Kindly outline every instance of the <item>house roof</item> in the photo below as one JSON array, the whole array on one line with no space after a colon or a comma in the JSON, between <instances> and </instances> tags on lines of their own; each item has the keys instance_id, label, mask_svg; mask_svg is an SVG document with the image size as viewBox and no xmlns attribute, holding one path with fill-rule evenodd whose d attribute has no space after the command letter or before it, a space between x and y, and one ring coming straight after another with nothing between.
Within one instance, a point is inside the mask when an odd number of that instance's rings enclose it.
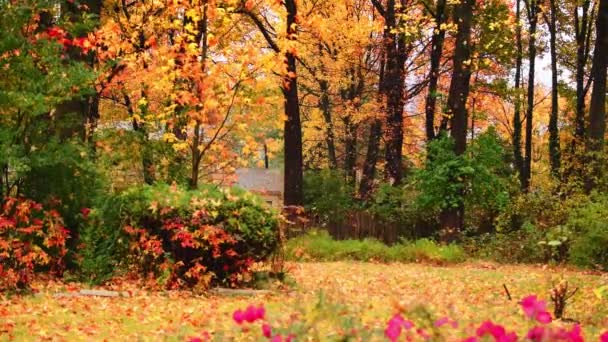
<instances>
[{"instance_id":1,"label":"house roof","mask_svg":"<svg viewBox=\"0 0 608 342\"><path fill-rule=\"evenodd\" d=\"M237 180L237 185L248 190L252 191L272 193L283 193L283 175L281 170L275 169L251 168L242 168L236 170Z\"/></svg>"}]
</instances>

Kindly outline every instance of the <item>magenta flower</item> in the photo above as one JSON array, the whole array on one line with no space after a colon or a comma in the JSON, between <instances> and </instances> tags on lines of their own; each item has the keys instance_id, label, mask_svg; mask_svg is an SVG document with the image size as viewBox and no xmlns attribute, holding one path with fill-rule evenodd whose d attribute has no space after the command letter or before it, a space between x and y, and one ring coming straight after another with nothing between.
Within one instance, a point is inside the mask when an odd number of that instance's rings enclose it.
<instances>
[{"instance_id":1,"label":"magenta flower","mask_svg":"<svg viewBox=\"0 0 608 342\"><path fill-rule=\"evenodd\" d=\"M500 325L497 325L490 321L484 321L478 328L476 332L477 337L482 337L488 335L490 335L497 339L502 336L506 334L506 331L504 327Z\"/></svg>"},{"instance_id":2,"label":"magenta flower","mask_svg":"<svg viewBox=\"0 0 608 342\"><path fill-rule=\"evenodd\" d=\"M402 328L401 327L397 325L393 325L389 324L385 330L385 336L392 342L397 341L401 333Z\"/></svg>"},{"instance_id":3,"label":"magenta flower","mask_svg":"<svg viewBox=\"0 0 608 342\"><path fill-rule=\"evenodd\" d=\"M490 321L486 321L481 324L477 330L476 335L481 338L485 336L489 335L493 337L495 341L500 342L517 342L517 335L513 332L507 333L506 329L502 326L494 323Z\"/></svg>"},{"instance_id":4,"label":"magenta flower","mask_svg":"<svg viewBox=\"0 0 608 342\"><path fill-rule=\"evenodd\" d=\"M395 314L388 322L385 331L385 336L391 341L396 341L399 337L404 327L407 330L412 328L414 326L412 322L408 320L404 320L400 314Z\"/></svg>"},{"instance_id":5,"label":"magenta flower","mask_svg":"<svg viewBox=\"0 0 608 342\"><path fill-rule=\"evenodd\" d=\"M269 341L272 342L291 342L294 340L295 336L292 334L288 335L284 340L283 337L279 334L277 335L276 335Z\"/></svg>"},{"instance_id":6,"label":"magenta flower","mask_svg":"<svg viewBox=\"0 0 608 342\"><path fill-rule=\"evenodd\" d=\"M544 312L540 312L536 315L536 319L539 323L546 324L550 323L552 322L552 318L550 313L545 311Z\"/></svg>"},{"instance_id":7,"label":"magenta flower","mask_svg":"<svg viewBox=\"0 0 608 342\"><path fill-rule=\"evenodd\" d=\"M251 323L252 323L258 320L263 320L265 317L265 309L263 306L257 307L251 305L246 308L246 311L238 310L234 311L233 315L233 319L236 323L241 324L245 321Z\"/></svg>"},{"instance_id":8,"label":"magenta flower","mask_svg":"<svg viewBox=\"0 0 608 342\"><path fill-rule=\"evenodd\" d=\"M571 342L584 342L584 339L582 335L580 326L577 324L568 332L567 333L567 340Z\"/></svg>"},{"instance_id":9,"label":"magenta flower","mask_svg":"<svg viewBox=\"0 0 608 342\"><path fill-rule=\"evenodd\" d=\"M451 328L457 328L458 326L458 322L454 320L450 320L448 317L444 317L439 319L434 322L434 326L438 328L447 324L449 324L453 327Z\"/></svg>"},{"instance_id":10,"label":"magenta flower","mask_svg":"<svg viewBox=\"0 0 608 342\"><path fill-rule=\"evenodd\" d=\"M545 328L540 326L536 326L534 327L528 331L527 336L526 336L529 340L537 342L542 341L545 335Z\"/></svg>"},{"instance_id":11,"label":"magenta flower","mask_svg":"<svg viewBox=\"0 0 608 342\"><path fill-rule=\"evenodd\" d=\"M242 324L245 319L244 314L241 310L237 310L233 312L233 320L238 324Z\"/></svg>"},{"instance_id":12,"label":"magenta flower","mask_svg":"<svg viewBox=\"0 0 608 342\"><path fill-rule=\"evenodd\" d=\"M608 331L607 331L603 333L600 337L599 341L602 342L608 342Z\"/></svg>"},{"instance_id":13,"label":"magenta flower","mask_svg":"<svg viewBox=\"0 0 608 342\"><path fill-rule=\"evenodd\" d=\"M270 325L266 323L262 325L262 330L263 334L265 337L270 339L272 335L272 330Z\"/></svg>"},{"instance_id":14,"label":"magenta flower","mask_svg":"<svg viewBox=\"0 0 608 342\"><path fill-rule=\"evenodd\" d=\"M527 297L523 298L520 303L525 315L529 318L534 319L541 323L546 324L551 322L552 320L550 313L546 309L546 302L538 299L535 294Z\"/></svg>"}]
</instances>

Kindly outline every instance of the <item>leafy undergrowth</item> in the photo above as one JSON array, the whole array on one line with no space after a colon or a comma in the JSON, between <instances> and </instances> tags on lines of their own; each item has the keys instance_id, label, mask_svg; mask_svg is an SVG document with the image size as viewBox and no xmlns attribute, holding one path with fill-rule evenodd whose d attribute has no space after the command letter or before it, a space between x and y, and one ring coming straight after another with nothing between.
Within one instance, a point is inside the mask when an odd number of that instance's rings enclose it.
<instances>
[{"instance_id":1,"label":"leafy undergrowth","mask_svg":"<svg viewBox=\"0 0 608 342\"><path fill-rule=\"evenodd\" d=\"M79 285L45 282L34 284L40 292L33 296L2 298L0 302L0 340L54 339L59 340L188 340L192 337L210 336L218 340L262 340L264 331L255 324L236 324L233 317L234 312L252 305L264 306L266 318L276 332L288 326L296 330L306 328L306 335L314 340L336 340L353 332L362 338L367 332L376 331L378 338L383 338L388 319L400 311L404 317L415 321L422 314L431 322L446 317L459 323L459 333L452 338L473 336L481 323L487 320L503 325L523 337L532 325L522 313L518 300L530 294L537 294L540 298L548 299L550 284L562 276L579 289L566 309L566 317L579 322L588 341L596 341L608 325L608 304L595 295L593 290L607 283L608 276L599 274L590 274L560 269L546 269L535 267L465 264L449 267L435 267L417 264L383 264L348 262L330 263L296 263L288 265L298 285L288 290L249 297L208 296L195 296L188 292L145 292L128 282L114 284L113 289L132 292L132 297L124 298L78 297L54 298L54 292L75 290ZM514 300L508 301L502 284L507 285ZM418 317L406 316L408 312L417 312ZM417 308L421 303L426 308L421 312ZM567 322L566 327L571 330L572 325Z\"/></svg>"},{"instance_id":2,"label":"leafy undergrowth","mask_svg":"<svg viewBox=\"0 0 608 342\"><path fill-rule=\"evenodd\" d=\"M288 240L285 248L287 258L294 261L340 261L344 260L365 261L396 262L426 262L439 265L459 263L466 261L466 254L460 246L454 244L448 245L441 245L429 239L422 239L414 241L405 241L389 246L377 240L370 239L358 240L334 240L325 230L312 230L306 234Z\"/></svg>"}]
</instances>

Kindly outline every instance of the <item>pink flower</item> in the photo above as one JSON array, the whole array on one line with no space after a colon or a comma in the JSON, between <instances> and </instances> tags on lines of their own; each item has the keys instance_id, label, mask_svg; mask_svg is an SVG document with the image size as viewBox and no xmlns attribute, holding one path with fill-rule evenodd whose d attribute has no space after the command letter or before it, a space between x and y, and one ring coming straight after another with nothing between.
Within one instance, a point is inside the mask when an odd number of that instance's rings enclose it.
<instances>
[{"instance_id":1,"label":"pink flower","mask_svg":"<svg viewBox=\"0 0 608 342\"><path fill-rule=\"evenodd\" d=\"M602 342L608 342L608 331L607 331L603 333L600 337L599 341Z\"/></svg>"},{"instance_id":2,"label":"pink flower","mask_svg":"<svg viewBox=\"0 0 608 342\"><path fill-rule=\"evenodd\" d=\"M545 311L543 312L539 312L536 317L536 320L541 323L546 324L551 323L552 321L552 319L551 314Z\"/></svg>"},{"instance_id":3,"label":"pink flower","mask_svg":"<svg viewBox=\"0 0 608 342\"><path fill-rule=\"evenodd\" d=\"M489 334L490 335L497 339L502 336L506 334L506 331L504 327L500 325L497 325L490 321L484 321L479 327L476 332L477 337L482 337Z\"/></svg>"},{"instance_id":4,"label":"pink flower","mask_svg":"<svg viewBox=\"0 0 608 342\"><path fill-rule=\"evenodd\" d=\"M265 324L262 325L262 329L263 335L267 338L271 338L272 334L272 330L270 326L270 325L265 323Z\"/></svg>"},{"instance_id":5,"label":"pink flower","mask_svg":"<svg viewBox=\"0 0 608 342\"><path fill-rule=\"evenodd\" d=\"M567 333L567 340L571 342L584 342L584 339L581 333L581 329L579 325L577 324L568 332Z\"/></svg>"},{"instance_id":6,"label":"pink flower","mask_svg":"<svg viewBox=\"0 0 608 342\"><path fill-rule=\"evenodd\" d=\"M551 322L552 320L550 313L547 312L546 307L546 302L538 299L535 294L527 297L523 298L520 303L525 315L529 318L534 319L541 323L546 324Z\"/></svg>"},{"instance_id":7,"label":"pink flower","mask_svg":"<svg viewBox=\"0 0 608 342\"><path fill-rule=\"evenodd\" d=\"M263 320L265 317L265 309L263 306L257 307L250 305L244 310L246 311L238 310L234 311L233 315L233 319L236 323L241 324L245 321L251 323L252 323L258 320Z\"/></svg>"},{"instance_id":8,"label":"pink flower","mask_svg":"<svg viewBox=\"0 0 608 342\"><path fill-rule=\"evenodd\" d=\"M472 336L467 338L463 340L461 341L463 342L476 342L479 340L477 339L479 338Z\"/></svg>"},{"instance_id":9,"label":"pink flower","mask_svg":"<svg viewBox=\"0 0 608 342\"><path fill-rule=\"evenodd\" d=\"M385 330L385 336L392 342L397 341L401 333L402 328L398 325L393 325L389 324Z\"/></svg>"},{"instance_id":10,"label":"pink flower","mask_svg":"<svg viewBox=\"0 0 608 342\"><path fill-rule=\"evenodd\" d=\"M238 324L242 324L245 319L244 314L241 310L235 310L233 314L233 320Z\"/></svg>"},{"instance_id":11,"label":"pink flower","mask_svg":"<svg viewBox=\"0 0 608 342\"><path fill-rule=\"evenodd\" d=\"M440 327L448 323L449 323L449 318L445 317L444 317L435 321L434 324L435 327Z\"/></svg>"},{"instance_id":12,"label":"pink flower","mask_svg":"<svg viewBox=\"0 0 608 342\"><path fill-rule=\"evenodd\" d=\"M404 320L400 314L395 314L388 322L385 331L385 335L388 339L392 341L396 341L400 335L403 327L407 330L412 328L414 326L412 322L408 320Z\"/></svg>"},{"instance_id":13,"label":"pink flower","mask_svg":"<svg viewBox=\"0 0 608 342\"><path fill-rule=\"evenodd\" d=\"M494 323L490 321L485 321L478 328L476 333L477 337L483 337L487 335L491 335L495 341L500 342L513 342L517 341L517 335L513 332L507 333L506 329L502 326Z\"/></svg>"},{"instance_id":14,"label":"pink flower","mask_svg":"<svg viewBox=\"0 0 608 342\"><path fill-rule=\"evenodd\" d=\"M295 336L292 334L288 335L283 341L283 337L279 334L277 335L275 335L271 340L271 342L290 342L294 340Z\"/></svg>"},{"instance_id":15,"label":"pink flower","mask_svg":"<svg viewBox=\"0 0 608 342\"><path fill-rule=\"evenodd\" d=\"M533 341L542 341L545 335L545 328L540 326L536 326L529 330L526 337L530 340Z\"/></svg>"},{"instance_id":16,"label":"pink flower","mask_svg":"<svg viewBox=\"0 0 608 342\"><path fill-rule=\"evenodd\" d=\"M444 317L439 319L434 322L434 326L438 328L444 325L449 324L453 327L451 328L457 328L458 326L458 322L454 320L450 320L448 317Z\"/></svg>"}]
</instances>

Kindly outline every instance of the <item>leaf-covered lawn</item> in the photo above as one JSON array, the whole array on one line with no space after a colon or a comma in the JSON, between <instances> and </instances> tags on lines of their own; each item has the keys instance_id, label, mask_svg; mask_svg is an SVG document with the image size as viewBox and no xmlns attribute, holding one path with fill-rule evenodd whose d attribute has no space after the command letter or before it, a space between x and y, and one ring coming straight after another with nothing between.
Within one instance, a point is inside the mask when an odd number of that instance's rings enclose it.
<instances>
[{"instance_id":1,"label":"leaf-covered lawn","mask_svg":"<svg viewBox=\"0 0 608 342\"><path fill-rule=\"evenodd\" d=\"M12 337L16 340L48 339L57 340L117 340L182 340L208 332L226 338L248 339L261 336L259 332L244 333L232 320L233 311L251 304L265 304L268 319L276 325L286 325L287 321L317 322L316 338L324 340L340 336L341 330L339 322L343 317L357 316L368 329L384 329L386 322L396 311L397 306L408 310L420 303L428 306L436 318L447 316L459 321L463 333L473 334L479 323L488 319L516 329L521 336L529 327L516 301L531 293L547 300L551 283L563 275L579 289L565 315L580 322L589 340L594 341L602 330L608 328L608 303L594 296L593 289L608 283L608 275L593 275L569 270L522 266L496 266L469 264L450 267L438 267L416 264L384 264L345 262L330 263L300 263L288 265L297 283L291 290L253 297L197 296L187 293L157 293L138 290L128 283L117 286L122 290L132 291L133 296L128 298L73 297L69 298L56 298L52 295L58 291L67 291L71 288L58 284L37 284L41 290L36 296L4 298L0 301L0 340L7 340ZM514 300L508 301L502 284L507 286Z\"/></svg>"}]
</instances>

